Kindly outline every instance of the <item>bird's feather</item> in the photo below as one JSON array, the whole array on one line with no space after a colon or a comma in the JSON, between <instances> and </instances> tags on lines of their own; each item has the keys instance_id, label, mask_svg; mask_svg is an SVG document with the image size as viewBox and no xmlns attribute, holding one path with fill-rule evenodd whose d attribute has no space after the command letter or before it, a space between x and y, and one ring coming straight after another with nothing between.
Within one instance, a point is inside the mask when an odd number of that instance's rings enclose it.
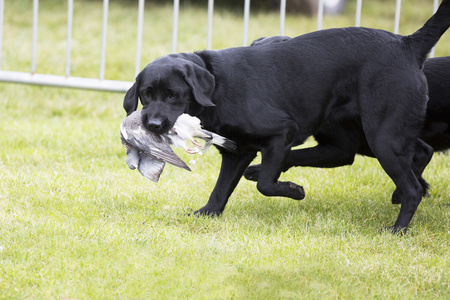
<instances>
[{"instance_id":1,"label":"bird's feather","mask_svg":"<svg viewBox=\"0 0 450 300\"><path fill-rule=\"evenodd\" d=\"M154 159L158 159L189 171L191 169L174 153L169 144L170 141L163 135L154 134L141 125L140 111L133 113L122 121L120 128L121 135L125 142L133 148L138 149L147 155Z\"/></svg>"},{"instance_id":2,"label":"bird's feather","mask_svg":"<svg viewBox=\"0 0 450 300\"><path fill-rule=\"evenodd\" d=\"M237 150L237 144L233 141L226 138L217 134L210 132L206 130L202 129L201 131L204 136L205 137L202 137L198 136L206 141L226 149L233 152Z\"/></svg>"},{"instance_id":3,"label":"bird's feather","mask_svg":"<svg viewBox=\"0 0 450 300\"><path fill-rule=\"evenodd\" d=\"M230 151L236 151L237 147L236 143L224 137L206 130L202 128L200 121L198 118L191 116L187 114L181 114L178 118L172 129L169 132L167 136L171 139L171 143L175 146L182 147L186 149L186 144L185 144L187 140L193 141L196 137L204 140L207 142L203 148L198 152L201 154L205 152L209 147L211 143L226 149Z\"/></svg>"},{"instance_id":4,"label":"bird's feather","mask_svg":"<svg viewBox=\"0 0 450 300\"><path fill-rule=\"evenodd\" d=\"M146 178L154 182L158 182L165 165L164 161L158 160L159 159L154 159L147 155L141 152L140 157L138 171Z\"/></svg>"}]
</instances>

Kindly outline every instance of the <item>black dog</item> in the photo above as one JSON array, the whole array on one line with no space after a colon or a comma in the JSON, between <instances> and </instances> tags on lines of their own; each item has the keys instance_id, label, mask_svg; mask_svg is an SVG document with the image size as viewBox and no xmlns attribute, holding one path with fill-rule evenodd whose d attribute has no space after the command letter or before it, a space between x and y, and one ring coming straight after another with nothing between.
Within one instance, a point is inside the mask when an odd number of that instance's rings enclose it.
<instances>
[{"instance_id":1,"label":"black dog","mask_svg":"<svg viewBox=\"0 0 450 300\"><path fill-rule=\"evenodd\" d=\"M164 56L151 63L137 76L136 81L125 96L124 107L128 114L137 109L139 97L143 106L143 122L152 132L163 133L170 129L179 115L186 113L199 117L205 129L216 132L237 142L238 148L236 154L221 150L222 162L219 178L207 204L195 214L220 215L224 209L229 197L258 150L263 156L257 184L258 191L267 196L284 196L299 200L304 198L304 188L291 182L282 182L278 180L291 148L302 143L310 136L316 133L325 120L346 118L358 120L364 131L368 144L384 169L396 184L402 204L398 218L391 230L395 233L408 225L421 200L423 189L417 179L412 166L412 159L417 147L430 147L418 138L425 114L427 98L427 85L425 77L421 69L428 53L450 25L450 0L444 0L436 13L420 30L411 35L403 37L385 31L365 28L349 28L324 30L303 35L284 42L254 47L241 47L215 51L205 51Z\"/></svg>"},{"instance_id":2,"label":"black dog","mask_svg":"<svg viewBox=\"0 0 450 300\"><path fill-rule=\"evenodd\" d=\"M320 130L313 136L318 143L316 147L294 150L290 152L283 168L283 172L294 166L300 166L324 168L330 168L353 164L355 155L360 154L366 156L375 157L368 144L360 124L355 120L349 119L345 120L337 120L325 121ZM431 159L432 151L443 151L450 148L450 57L430 58L425 63L423 70L428 82L429 94L425 121L420 138L433 148L423 147L414 152L413 165L426 165L427 161ZM286 41L291 38L285 36L273 36L275 37L259 38L250 45L255 46ZM249 166L244 175L247 180L257 181L259 173L260 165ZM417 169L418 179L424 189L425 194L430 186L421 175L423 170ZM401 204L396 192L391 200L395 204Z\"/></svg>"}]
</instances>

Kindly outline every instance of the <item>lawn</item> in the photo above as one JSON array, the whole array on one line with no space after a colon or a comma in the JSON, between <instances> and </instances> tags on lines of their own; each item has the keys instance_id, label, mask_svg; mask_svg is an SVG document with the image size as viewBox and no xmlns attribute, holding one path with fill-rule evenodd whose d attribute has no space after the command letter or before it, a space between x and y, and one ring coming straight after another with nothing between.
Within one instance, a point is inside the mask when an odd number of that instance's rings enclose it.
<instances>
[{"instance_id":1,"label":"lawn","mask_svg":"<svg viewBox=\"0 0 450 300\"><path fill-rule=\"evenodd\" d=\"M223 215L218 218L189 217L185 214L205 205L219 172L220 160L217 150L212 149L200 157L176 151L192 167L192 173L167 165L158 184L153 183L127 168L118 130L125 113L122 107L123 94L42 87L0 83L0 116L0 299L269 299L450 299L450 207L450 159L449 154L437 153L424 174L431 186L430 197L423 200L405 237L379 232L380 228L393 224L400 208L389 203L394 185L374 159L358 157L352 166L332 169L295 168L282 175L282 179L302 183L307 194L303 201L265 197L258 192L254 183L242 180L233 194ZM137 4L111 0L106 72L106 78L133 81ZM72 76L97 77L100 57L101 1L75 1L72 65ZM31 0L6 1L2 59L2 70L29 71L31 36ZM66 6L59 1L41 1L37 69L39 73L64 74ZM171 6L146 4L143 64L170 52L171 30ZM206 47L206 9L182 6L180 16L179 51L195 51ZM215 11L213 49L242 45L242 14L231 11ZM362 26L392 30L395 1L374 1L364 0ZM406 34L417 30L432 13L432 1L405 0L399 32ZM250 40L278 33L278 13L254 13L250 20ZM286 21L286 34L293 36L315 30L316 20L291 14ZM342 15L325 19L324 28L350 26L354 23L354 3ZM450 55L450 32L438 44L436 56Z\"/></svg>"}]
</instances>

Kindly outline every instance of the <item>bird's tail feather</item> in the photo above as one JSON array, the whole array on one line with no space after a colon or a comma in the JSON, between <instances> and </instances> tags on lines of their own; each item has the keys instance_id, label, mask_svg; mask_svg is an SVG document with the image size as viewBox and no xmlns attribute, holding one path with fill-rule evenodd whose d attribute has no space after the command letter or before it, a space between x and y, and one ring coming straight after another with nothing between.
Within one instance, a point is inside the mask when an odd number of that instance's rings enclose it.
<instances>
[{"instance_id":1,"label":"bird's tail feather","mask_svg":"<svg viewBox=\"0 0 450 300\"><path fill-rule=\"evenodd\" d=\"M206 137L200 137L206 141L208 146L209 147L208 143L211 144L211 143L226 149L230 151L236 151L237 147L237 144L233 141L226 138L217 134L210 132L206 130L202 130L202 134L203 133L208 136Z\"/></svg>"}]
</instances>

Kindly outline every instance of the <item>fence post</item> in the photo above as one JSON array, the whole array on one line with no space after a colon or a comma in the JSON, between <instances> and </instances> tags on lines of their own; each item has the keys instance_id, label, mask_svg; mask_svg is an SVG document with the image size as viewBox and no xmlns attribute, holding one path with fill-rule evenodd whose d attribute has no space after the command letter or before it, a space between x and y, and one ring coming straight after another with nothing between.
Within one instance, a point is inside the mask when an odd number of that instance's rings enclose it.
<instances>
[{"instance_id":1,"label":"fence post","mask_svg":"<svg viewBox=\"0 0 450 300\"><path fill-rule=\"evenodd\" d=\"M36 52L37 36L38 18L39 0L33 0L33 11L32 32L32 47L31 68L31 74L34 74L36 70Z\"/></svg>"},{"instance_id":2,"label":"fence post","mask_svg":"<svg viewBox=\"0 0 450 300\"><path fill-rule=\"evenodd\" d=\"M286 6L286 0L281 0L280 7L280 22L279 35L282 36L284 35L285 22Z\"/></svg>"},{"instance_id":3,"label":"fence post","mask_svg":"<svg viewBox=\"0 0 450 300\"><path fill-rule=\"evenodd\" d=\"M318 4L317 21L317 30L321 30L322 29L323 21L323 14L324 0L319 0Z\"/></svg>"},{"instance_id":4,"label":"fence post","mask_svg":"<svg viewBox=\"0 0 450 300\"><path fill-rule=\"evenodd\" d=\"M355 21L355 27L360 27L361 21L361 16L362 4L362 0L357 0L356 12Z\"/></svg>"},{"instance_id":5,"label":"fence post","mask_svg":"<svg viewBox=\"0 0 450 300\"><path fill-rule=\"evenodd\" d=\"M99 79L102 80L104 79L105 67L105 63L106 57L105 59L106 51L107 30L108 14L109 0L103 0L103 7L102 26L102 30L101 47L100 68L99 75Z\"/></svg>"},{"instance_id":6,"label":"fence post","mask_svg":"<svg viewBox=\"0 0 450 300\"><path fill-rule=\"evenodd\" d=\"M179 0L174 0L173 22L172 44L172 53L176 53L177 49L177 39L178 27L179 9Z\"/></svg>"},{"instance_id":7,"label":"fence post","mask_svg":"<svg viewBox=\"0 0 450 300\"><path fill-rule=\"evenodd\" d=\"M2 54L2 50L3 32L3 28L4 10L4 0L0 0L0 69L1 71Z\"/></svg>"},{"instance_id":8,"label":"fence post","mask_svg":"<svg viewBox=\"0 0 450 300\"><path fill-rule=\"evenodd\" d=\"M73 15L73 0L68 0L67 22L67 34L66 41L67 39L66 52L66 61L65 72L65 76L68 77L70 76L71 64L71 43L72 35Z\"/></svg>"},{"instance_id":9,"label":"fence post","mask_svg":"<svg viewBox=\"0 0 450 300\"><path fill-rule=\"evenodd\" d=\"M245 0L244 7L244 25L243 42L243 46L247 46L248 44L248 34L249 20L250 4L250 0Z\"/></svg>"},{"instance_id":10,"label":"fence post","mask_svg":"<svg viewBox=\"0 0 450 300\"><path fill-rule=\"evenodd\" d=\"M136 48L135 70L135 76L137 76L140 71L141 67L140 68L141 60L141 56L143 29L144 9L144 4L145 0L139 0L138 13L137 37Z\"/></svg>"},{"instance_id":11,"label":"fence post","mask_svg":"<svg viewBox=\"0 0 450 300\"><path fill-rule=\"evenodd\" d=\"M211 49L212 45L212 34L213 18L214 0L208 0L208 12L207 31L207 44L206 49L209 50Z\"/></svg>"},{"instance_id":12,"label":"fence post","mask_svg":"<svg viewBox=\"0 0 450 300\"><path fill-rule=\"evenodd\" d=\"M397 34L398 34L399 30L400 15L401 5L401 0L396 0L395 16L394 25L394 33Z\"/></svg>"}]
</instances>

